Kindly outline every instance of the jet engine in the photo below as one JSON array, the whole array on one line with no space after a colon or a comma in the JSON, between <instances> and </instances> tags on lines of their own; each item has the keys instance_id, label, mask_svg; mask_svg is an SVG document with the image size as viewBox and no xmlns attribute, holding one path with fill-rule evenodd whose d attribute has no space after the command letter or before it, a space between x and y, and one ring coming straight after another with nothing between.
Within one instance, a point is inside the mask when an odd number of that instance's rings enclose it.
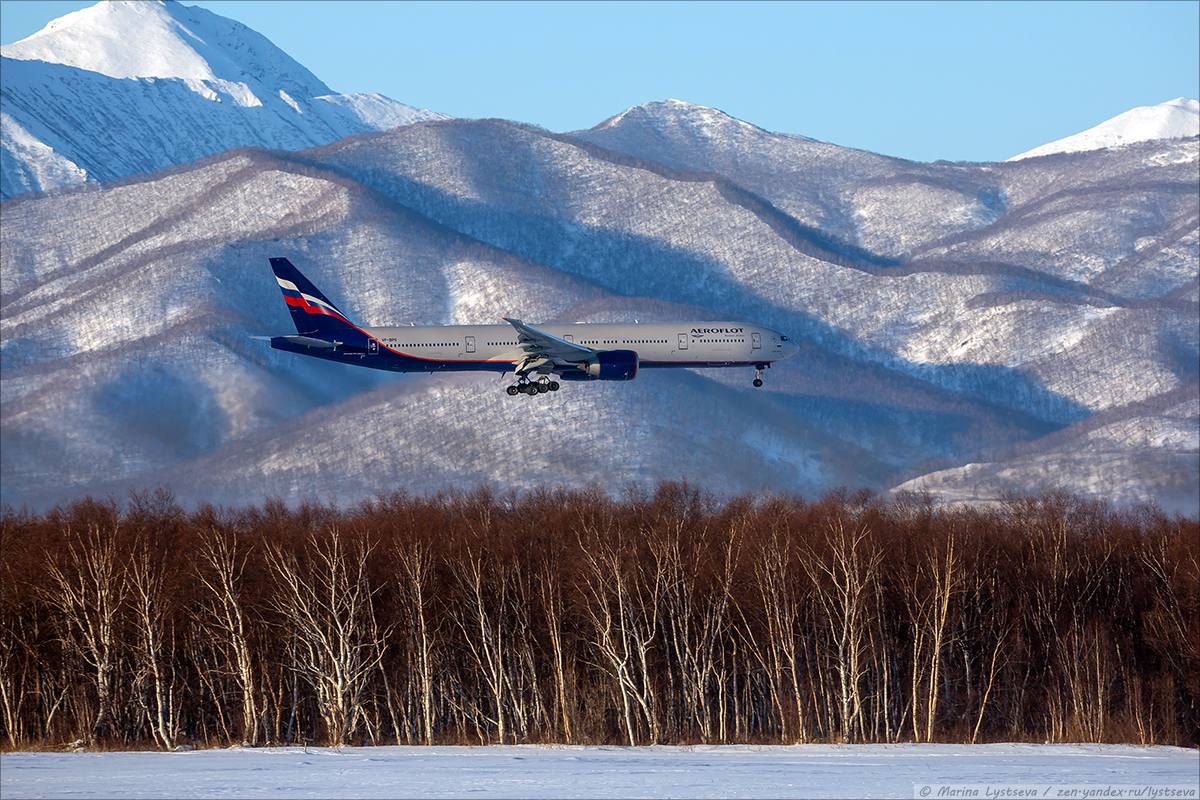
<instances>
[{"instance_id":1,"label":"jet engine","mask_svg":"<svg viewBox=\"0 0 1200 800\"><path fill-rule=\"evenodd\" d=\"M598 352L595 359L586 364L586 373L591 379L609 381L625 381L634 379L638 373L639 359L638 354L631 350L612 350Z\"/></svg>"}]
</instances>

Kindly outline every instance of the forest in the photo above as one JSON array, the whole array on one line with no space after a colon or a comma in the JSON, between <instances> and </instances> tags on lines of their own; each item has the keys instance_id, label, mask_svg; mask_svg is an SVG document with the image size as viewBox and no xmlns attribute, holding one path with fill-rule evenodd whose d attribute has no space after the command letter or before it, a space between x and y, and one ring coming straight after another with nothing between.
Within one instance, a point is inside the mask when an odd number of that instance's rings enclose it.
<instances>
[{"instance_id":1,"label":"forest","mask_svg":"<svg viewBox=\"0 0 1200 800\"><path fill-rule=\"evenodd\" d=\"M135 493L125 502L86 500L39 515L6 508L0 516L0 748L131 748L284 744L707 743L1080 741L1196 745L1200 740L1200 521L1053 494L984 507L940 506L923 497L835 493L814 502L779 494L722 499L677 483L613 496L599 490L387 496L350 508L269 501L258 507L182 509L167 491Z\"/></svg>"}]
</instances>

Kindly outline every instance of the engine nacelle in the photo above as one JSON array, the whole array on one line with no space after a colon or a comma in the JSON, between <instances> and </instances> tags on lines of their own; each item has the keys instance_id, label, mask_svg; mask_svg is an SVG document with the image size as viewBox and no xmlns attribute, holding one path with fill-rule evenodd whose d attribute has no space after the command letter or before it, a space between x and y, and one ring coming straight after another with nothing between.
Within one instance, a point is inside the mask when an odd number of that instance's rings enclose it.
<instances>
[{"instance_id":1,"label":"engine nacelle","mask_svg":"<svg viewBox=\"0 0 1200 800\"><path fill-rule=\"evenodd\" d=\"M586 364L586 373L592 380L625 381L634 379L637 375L639 364L639 358L637 352L630 350L610 350L597 353L596 359Z\"/></svg>"}]
</instances>

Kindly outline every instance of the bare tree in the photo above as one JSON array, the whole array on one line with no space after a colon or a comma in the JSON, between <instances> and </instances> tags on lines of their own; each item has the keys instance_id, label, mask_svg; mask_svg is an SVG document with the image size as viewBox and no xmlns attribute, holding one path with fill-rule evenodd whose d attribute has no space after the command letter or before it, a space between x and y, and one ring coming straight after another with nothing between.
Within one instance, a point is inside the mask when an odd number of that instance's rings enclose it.
<instances>
[{"instance_id":1,"label":"bare tree","mask_svg":"<svg viewBox=\"0 0 1200 800\"><path fill-rule=\"evenodd\" d=\"M167 564L161 554L154 554L143 537L138 543L129 570L129 581L134 623L137 633L137 654L141 669L149 685L149 700L146 711L147 720L154 738L164 750L175 747L178 730L178 681L175 674L174 663L175 632L164 606L167 601L163 586Z\"/></svg>"},{"instance_id":2,"label":"bare tree","mask_svg":"<svg viewBox=\"0 0 1200 800\"><path fill-rule=\"evenodd\" d=\"M9 609L0 604L0 713L0 717L10 748L16 749L24 739L22 731L23 725L22 707L26 696L25 681L26 664L20 653L22 636L18 629L21 620L8 613Z\"/></svg>"},{"instance_id":3,"label":"bare tree","mask_svg":"<svg viewBox=\"0 0 1200 800\"><path fill-rule=\"evenodd\" d=\"M507 731L505 707L509 689L508 659L506 654L509 644L504 615L510 593L512 577L508 564L487 554L479 543L471 542L455 562L454 575L463 594L462 613L455 615L454 620L470 653L471 659L483 681L490 698L490 715L487 709L481 709L481 717L488 719L495 728L498 741L504 743Z\"/></svg>"},{"instance_id":4,"label":"bare tree","mask_svg":"<svg viewBox=\"0 0 1200 800\"><path fill-rule=\"evenodd\" d=\"M303 564L296 555L277 545L267 548L267 559L277 579L277 590L270 603L295 636L297 647L297 668L316 692L317 703L330 743L344 745L355 730L363 711L362 700L369 678L386 652L386 631L379 630L370 606L376 590L369 583L366 567L371 547L356 541L349 542L336 525L324 535L312 535L306 543L309 557Z\"/></svg>"},{"instance_id":5,"label":"bare tree","mask_svg":"<svg viewBox=\"0 0 1200 800\"><path fill-rule=\"evenodd\" d=\"M411 539L396 546L395 556L399 569L399 578L411 619L409 627L413 641L412 648L415 653L414 663L416 672L415 679L419 689L419 714L422 740L427 745L433 743L433 639L427 605L427 595L434 562L431 544Z\"/></svg>"},{"instance_id":6,"label":"bare tree","mask_svg":"<svg viewBox=\"0 0 1200 800\"><path fill-rule=\"evenodd\" d=\"M622 717L630 745L636 744L638 737L634 714L638 711L647 728L651 745L660 739L654 687L651 682L651 654L657 645L660 590L664 576L661 563L645 564L631 557L632 551L609 517L598 523L584 522L580 550L582 566L581 588L585 596L584 610L592 637L590 642L600 657L602 666L615 683L622 705Z\"/></svg>"},{"instance_id":7,"label":"bare tree","mask_svg":"<svg viewBox=\"0 0 1200 800\"><path fill-rule=\"evenodd\" d=\"M1146 511L1112 509L1052 494L991 509L941 507L835 494L815 504L791 497L722 503L682 488L615 500L593 492L398 498L349 510L269 503L261 509L184 511L150 496L124 510L91 502L41 515L0 511L0 740L6 747L85 740L166 746L187 739L210 745L324 738L336 745L347 741L480 742L900 741L1081 740L1194 744L1200 727L1200 521Z\"/></svg>"},{"instance_id":8,"label":"bare tree","mask_svg":"<svg viewBox=\"0 0 1200 800\"><path fill-rule=\"evenodd\" d=\"M947 632L950 628L951 603L959 588L954 534L946 536L944 550L930 552L918 562L916 572L906 584L912 635L911 688L911 719L914 741L932 742L935 738L937 710L940 694L942 657L948 644Z\"/></svg>"},{"instance_id":9,"label":"bare tree","mask_svg":"<svg viewBox=\"0 0 1200 800\"><path fill-rule=\"evenodd\" d=\"M56 611L64 642L91 667L96 698L96 715L87 735L92 743L108 737L114 718L114 672L119 655L118 624L127 596L126 571L118 556L118 527L101 528L100 524L90 524L84 534L70 528L65 532L66 552L62 557L51 559L46 568L49 581L40 591L45 602Z\"/></svg>"},{"instance_id":10,"label":"bare tree","mask_svg":"<svg viewBox=\"0 0 1200 800\"><path fill-rule=\"evenodd\" d=\"M214 634L218 649L225 655L226 671L235 679L242 706L242 740L251 746L259 743L259 714L256 699L256 685L249 636L249 624L243 592L243 578L248 558L235 537L210 528L202 533L199 540L199 563L196 574L206 591L201 607L203 621Z\"/></svg>"},{"instance_id":11,"label":"bare tree","mask_svg":"<svg viewBox=\"0 0 1200 800\"><path fill-rule=\"evenodd\" d=\"M882 552L870 538L870 529L864 525L849 530L839 515L826 526L823 552L809 547L803 548L801 563L810 580L833 639L834 649L834 667L838 681L838 723L840 740L847 742L861 735L862 692L861 683L865 670L864 654L867 638L867 603L872 595L870 590L882 559Z\"/></svg>"},{"instance_id":12,"label":"bare tree","mask_svg":"<svg viewBox=\"0 0 1200 800\"><path fill-rule=\"evenodd\" d=\"M544 616L551 648L551 658L555 687L556 704L564 743L571 744L573 739L566 665L567 657L564 641L564 629L566 614L565 601L560 573L556 566L546 561L537 577L539 591L540 607Z\"/></svg>"},{"instance_id":13,"label":"bare tree","mask_svg":"<svg viewBox=\"0 0 1200 800\"><path fill-rule=\"evenodd\" d=\"M711 563L710 543L695 532L685 532L683 521L676 519L661 537L653 540L651 546L656 574L661 574L661 598L666 637L675 660L681 680L683 707L693 725L698 729L703 743L714 738L712 696L714 692L720 643L726 634L727 615L738 545L738 529L732 528L718 546L721 559L711 586L702 586L702 571Z\"/></svg>"}]
</instances>

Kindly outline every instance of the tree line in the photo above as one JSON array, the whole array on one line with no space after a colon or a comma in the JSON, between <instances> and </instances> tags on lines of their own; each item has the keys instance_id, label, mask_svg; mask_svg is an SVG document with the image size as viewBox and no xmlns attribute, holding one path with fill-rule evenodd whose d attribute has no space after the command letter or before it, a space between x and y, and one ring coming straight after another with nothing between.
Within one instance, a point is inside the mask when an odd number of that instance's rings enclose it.
<instances>
[{"instance_id":1,"label":"tree line","mask_svg":"<svg viewBox=\"0 0 1200 800\"><path fill-rule=\"evenodd\" d=\"M925 498L834 494L815 502L777 495L721 500L682 485L666 484L651 492L548 491L508 495L480 492L430 497L389 496L346 510L316 504L184 511L164 492L134 494L125 506L88 500L40 515L6 510L0 515L0 742L9 749L83 742L109 747L299 743L582 743L1114 741L1185 744L1200 742L1200 522L1144 508L1122 510L1058 494L987 508L938 506Z\"/></svg>"}]
</instances>

